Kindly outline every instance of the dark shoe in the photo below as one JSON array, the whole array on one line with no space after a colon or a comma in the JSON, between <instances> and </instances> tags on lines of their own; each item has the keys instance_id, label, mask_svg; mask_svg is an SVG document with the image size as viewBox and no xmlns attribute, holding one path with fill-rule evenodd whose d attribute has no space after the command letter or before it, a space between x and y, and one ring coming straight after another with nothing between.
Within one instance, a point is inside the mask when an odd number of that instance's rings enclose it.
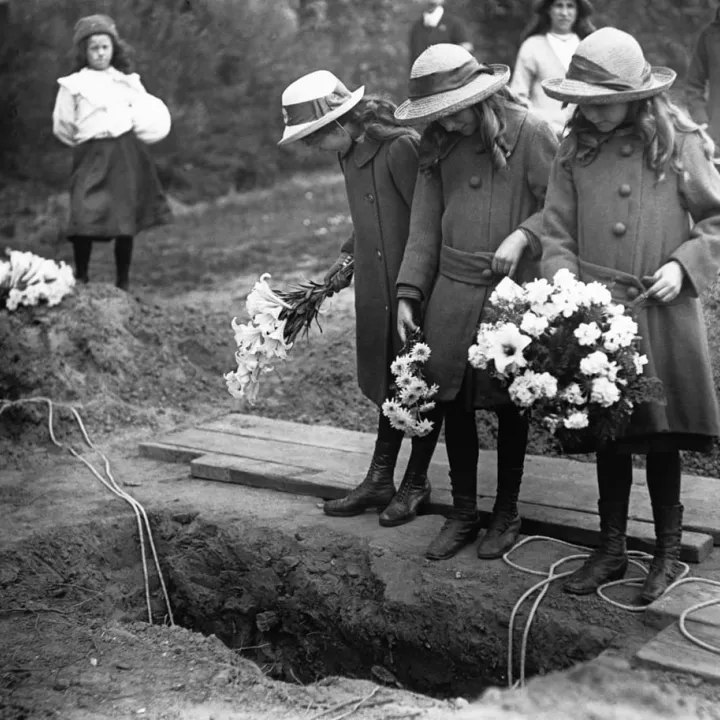
<instances>
[{"instance_id":1,"label":"dark shoe","mask_svg":"<svg viewBox=\"0 0 720 720\"><path fill-rule=\"evenodd\" d=\"M431 497L431 485L426 474L418 474L408 469L398 491L392 499L390 503L380 515L379 524L385 527L392 527L401 525L411 521L415 518L421 506Z\"/></svg>"},{"instance_id":2,"label":"dark shoe","mask_svg":"<svg viewBox=\"0 0 720 720\"><path fill-rule=\"evenodd\" d=\"M662 596L678 575L681 569L679 561L681 546L683 505L653 508L656 532L656 546L654 556L641 592L641 598L643 602L650 603Z\"/></svg>"},{"instance_id":3,"label":"dark shoe","mask_svg":"<svg viewBox=\"0 0 720 720\"><path fill-rule=\"evenodd\" d=\"M121 278L123 279L118 279L116 282L116 287L126 292L130 291L129 290L129 279L127 278Z\"/></svg>"},{"instance_id":4,"label":"dark shoe","mask_svg":"<svg viewBox=\"0 0 720 720\"><path fill-rule=\"evenodd\" d=\"M599 546L578 570L568 577L563 586L566 592L579 595L594 593L600 585L624 578L628 563L626 544L626 535L628 506L628 502L612 502L600 501L598 504L601 530Z\"/></svg>"},{"instance_id":5,"label":"dark shoe","mask_svg":"<svg viewBox=\"0 0 720 720\"><path fill-rule=\"evenodd\" d=\"M515 506L502 509L494 513L488 527L477 548L477 557L483 559L493 559L500 558L516 544L520 533L521 519Z\"/></svg>"},{"instance_id":6,"label":"dark shoe","mask_svg":"<svg viewBox=\"0 0 720 720\"><path fill-rule=\"evenodd\" d=\"M438 535L432 540L425 553L425 558L432 560L441 560L455 556L463 547L472 543L476 539L480 529L480 521L476 512L454 511L446 520Z\"/></svg>"},{"instance_id":7,"label":"dark shoe","mask_svg":"<svg viewBox=\"0 0 720 720\"><path fill-rule=\"evenodd\" d=\"M83 274L77 274L76 277L76 281L77 283L86 284L89 282L89 278L87 273Z\"/></svg>"},{"instance_id":8,"label":"dark shoe","mask_svg":"<svg viewBox=\"0 0 720 720\"><path fill-rule=\"evenodd\" d=\"M395 494L395 489L393 476L399 448L389 443L378 442L368 471L364 480L344 498L326 501L323 508L326 515L340 517L348 517L362 514L368 509L384 509L389 505Z\"/></svg>"}]
</instances>

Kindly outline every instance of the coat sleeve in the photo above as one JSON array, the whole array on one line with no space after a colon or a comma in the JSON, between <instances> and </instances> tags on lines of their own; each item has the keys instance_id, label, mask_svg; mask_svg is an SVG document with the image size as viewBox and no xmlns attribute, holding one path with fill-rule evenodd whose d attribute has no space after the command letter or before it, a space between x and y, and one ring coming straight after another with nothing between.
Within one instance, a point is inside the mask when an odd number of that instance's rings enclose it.
<instances>
[{"instance_id":1,"label":"coat sleeve","mask_svg":"<svg viewBox=\"0 0 720 720\"><path fill-rule=\"evenodd\" d=\"M530 254L535 259L539 259L542 253L542 248L539 239L542 235L543 227L543 208L546 196L551 167L557 151L558 141L555 134L547 123L543 121L537 121L525 147L525 162L527 182L530 190L536 201L537 210L518 226L528 234L530 241Z\"/></svg>"},{"instance_id":2,"label":"coat sleeve","mask_svg":"<svg viewBox=\"0 0 720 720\"><path fill-rule=\"evenodd\" d=\"M521 46L517 57L510 85L512 91L527 102L529 102L530 94L536 77L535 60L532 54L532 48L530 43L526 40Z\"/></svg>"},{"instance_id":3,"label":"coat sleeve","mask_svg":"<svg viewBox=\"0 0 720 720\"><path fill-rule=\"evenodd\" d=\"M146 144L153 144L165 138L169 134L171 126L171 117L167 106L158 98L148 93L137 77L133 83L137 91L136 95L132 102L132 111L133 129L139 140Z\"/></svg>"},{"instance_id":4,"label":"coat sleeve","mask_svg":"<svg viewBox=\"0 0 720 720\"><path fill-rule=\"evenodd\" d=\"M679 190L694 224L687 239L669 258L681 264L689 281L698 295L715 281L720 265L720 175L711 161L706 157L702 139L696 132L683 136L682 161L684 170L679 180Z\"/></svg>"},{"instance_id":5,"label":"coat sleeve","mask_svg":"<svg viewBox=\"0 0 720 720\"><path fill-rule=\"evenodd\" d=\"M388 168L394 184L410 210L412 203L417 175L418 163L418 148L417 143L410 135L404 135L393 140L388 149Z\"/></svg>"},{"instance_id":6,"label":"coat sleeve","mask_svg":"<svg viewBox=\"0 0 720 720\"><path fill-rule=\"evenodd\" d=\"M543 215L541 242L543 247L542 266L542 275L550 281L557 271L564 268L569 270L578 276L579 272L577 235L578 230L577 207L577 195L571 168L567 167L556 157L552 164ZM560 147L560 153L563 149L564 142Z\"/></svg>"},{"instance_id":7,"label":"coat sleeve","mask_svg":"<svg viewBox=\"0 0 720 720\"><path fill-rule=\"evenodd\" d=\"M355 234L354 229L353 231L347 240L342 244L340 252L349 254L354 255L355 239Z\"/></svg>"},{"instance_id":8,"label":"coat sleeve","mask_svg":"<svg viewBox=\"0 0 720 720\"><path fill-rule=\"evenodd\" d=\"M418 290L424 300L428 300L437 273L442 239L442 226L443 204L442 182L439 169L431 172L421 171L418 175L411 210L409 236L397 281L397 286L409 286Z\"/></svg>"},{"instance_id":9,"label":"coat sleeve","mask_svg":"<svg viewBox=\"0 0 720 720\"><path fill-rule=\"evenodd\" d=\"M76 145L75 138L76 133L75 112L75 99L69 89L61 85L59 89L54 108L52 117L53 121L53 134L63 143L72 147Z\"/></svg>"},{"instance_id":10,"label":"coat sleeve","mask_svg":"<svg viewBox=\"0 0 720 720\"><path fill-rule=\"evenodd\" d=\"M706 88L708 77L707 34L703 32L700 36L688 70L686 82L686 96L689 109L694 120L700 124L708 124L708 115L706 105Z\"/></svg>"}]
</instances>

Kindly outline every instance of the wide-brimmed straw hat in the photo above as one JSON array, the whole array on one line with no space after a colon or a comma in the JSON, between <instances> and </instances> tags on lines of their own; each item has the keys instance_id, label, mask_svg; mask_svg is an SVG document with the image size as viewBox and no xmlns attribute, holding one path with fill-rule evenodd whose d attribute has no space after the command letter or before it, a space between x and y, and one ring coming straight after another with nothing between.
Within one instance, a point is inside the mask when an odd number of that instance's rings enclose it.
<instances>
[{"instance_id":1,"label":"wide-brimmed straw hat","mask_svg":"<svg viewBox=\"0 0 720 720\"><path fill-rule=\"evenodd\" d=\"M395 118L404 123L426 123L455 113L480 102L505 86L510 79L510 67L498 64L490 65L481 64L465 49L457 45L444 43L430 46L415 61L411 69L408 94L409 98L395 110Z\"/></svg>"},{"instance_id":2,"label":"wide-brimmed straw hat","mask_svg":"<svg viewBox=\"0 0 720 720\"><path fill-rule=\"evenodd\" d=\"M606 27L596 31L582 40L573 56L565 78L550 79L541 82L545 93L552 98L570 103L609 104L633 101L653 96L670 87L676 78L676 73L668 67L651 67L645 59L641 46L631 35L615 28Z\"/></svg>"},{"instance_id":3,"label":"wide-brimmed straw hat","mask_svg":"<svg viewBox=\"0 0 720 720\"><path fill-rule=\"evenodd\" d=\"M304 138L340 117L357 104L364 96L364 86L352 92L331 72L323 70L310 73L300 78L287 87L282 95L282 110L285 127L282 139L277 143L281 146Z\"/></svg>"}]
</instances>

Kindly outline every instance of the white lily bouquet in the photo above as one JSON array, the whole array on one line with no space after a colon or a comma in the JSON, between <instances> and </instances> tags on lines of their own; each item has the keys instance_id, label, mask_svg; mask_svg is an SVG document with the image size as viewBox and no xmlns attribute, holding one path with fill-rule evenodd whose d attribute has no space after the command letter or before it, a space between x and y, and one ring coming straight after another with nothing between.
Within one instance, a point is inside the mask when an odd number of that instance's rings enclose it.
<instances>
[{"instance_id":1,"label":"white lily bouquet","mask_svg":"<svg viewBox=\"0 0 720 720\"><path fill-rule=\"evenodd\" d=\"M417 330L407 340L406 344L392 363L390 368L394 379L391 388L391 397L383 402L382 411L394 428L404 432L406 436L424 436L432 431L434 423L422 416L436 407L434 399L438 391L438 385L429 385L424 376L423 367L431 355L430 347L422 341L421 331Z\"/></svg>"},{"instance_id":2,"label":"white lily bouquet","mask_svg":"<svg viewBox=\"0 0 720 720\"><path fill-rule=\"evenodd\" d=\"M50 307L59 304L63 298L71 292L75 284L75 280L72 268L62 261L58 263L52 260L41 257L30 252L17 251L7 249L6 253L9 259L0 261L0 306L14 312L19 306L34 306L44 302Z\"/></svg>"},{"instance_id":3,"label":"white lily bouquet","mask_svg":"<svg viewBox=\"0 0 720 720\"><path fill-rule=\"evenodd\" d=\"M656 378L648 378L642 373L648 358L639 352L638 325L621 304L615 304L607 287L597 282L583 283L567 270L559 270L552 282L542 279L518 285L508 278L502 280L490 295L486 321L479 326L476 343L469 348L468 361L474 368L486 370L506 387L511 401L555 435L565 450L582 449L590 451L616 439L627 425L635 407L642 402L663 400L662 383Z\"/></svg>"}]
</instances>

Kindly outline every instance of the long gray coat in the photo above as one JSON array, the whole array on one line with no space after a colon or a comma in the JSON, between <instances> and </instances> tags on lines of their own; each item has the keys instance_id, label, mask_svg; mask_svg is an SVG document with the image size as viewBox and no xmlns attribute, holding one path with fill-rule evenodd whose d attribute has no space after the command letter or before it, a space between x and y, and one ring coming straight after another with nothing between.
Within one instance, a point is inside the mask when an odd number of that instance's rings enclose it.
<instances>
[{"instance_id":1,"label":"long gray coat","mask_svg":"<svg viewBox=\"0 0 720 720\"><path fill-rule=\"evenodd\" d=\"M388 397L390 379L389 366L401 348L396 326L395 284L407 241L411 206L418 166L417 143L414 135L408 134L383 142L364 138L357 142L341 160L354 230L353 235L343 247L343 251L353 253L355 258L355 300L358 380L361 391L378 406Z\"/></svg>"},{"instance_id":2,"label":"long gray coat","mask_svg":"<svg viewBox=\"0 0 720 720\"><path fill-rule=\"evenodd\" d=\"M398 295L402 297L407 286L418 291L427 302L422 326L432 354L426 368L429 378L440 386L438 400L449 401L456 397L468 368L467 355L489 294L500 279L489 270L494 253L505 238L518 228L524 228L538 238L541 232L541 212L552 160L557 147L557 140L549 125L518 105L508 103L505 108L507 122L506 136L510 152L507 168L498 171L493 168L489 153L479 151L480 134L458 138L440 158L438 170L420 172L413 203L409 241L398 279ZM471 377L472 405L479 408L492 407L509 402L506 394L483 372L474 371ZM525 281L537 276L540 247L537 241L525 252L515 280Z\"/></svg>"},{"instance_id":3,"label":"long gray coat","mask_svg":"<svg viewBox=\"0 0 720 720\"><path fill-rule=\"evenodd\" d=\"M715 280L720 262L720 175L704 155L701 139L695 134L676 134L684 171L681 175L668 168L665 179L658 181L655 173L646 166L641 138L634 135L617 135L603 145L597 157L585 167L575 163L566 168L558 159L553 166L544 214L543 245L543 274L549 279L561 268L569 269L585 281L600 280L609 286L616 302L631 303L645 288L642 281L670 260L678 260L685 272L685 282L679 297L668 304L652 303L640 309L638 320L643 352L650 358L645 373L663 380L668 401L666 406L656 403L642 406L634 415L630 435L666 432L718 436L720 424L704 320L698 294Z\"/></svg>"}]
</instances>

